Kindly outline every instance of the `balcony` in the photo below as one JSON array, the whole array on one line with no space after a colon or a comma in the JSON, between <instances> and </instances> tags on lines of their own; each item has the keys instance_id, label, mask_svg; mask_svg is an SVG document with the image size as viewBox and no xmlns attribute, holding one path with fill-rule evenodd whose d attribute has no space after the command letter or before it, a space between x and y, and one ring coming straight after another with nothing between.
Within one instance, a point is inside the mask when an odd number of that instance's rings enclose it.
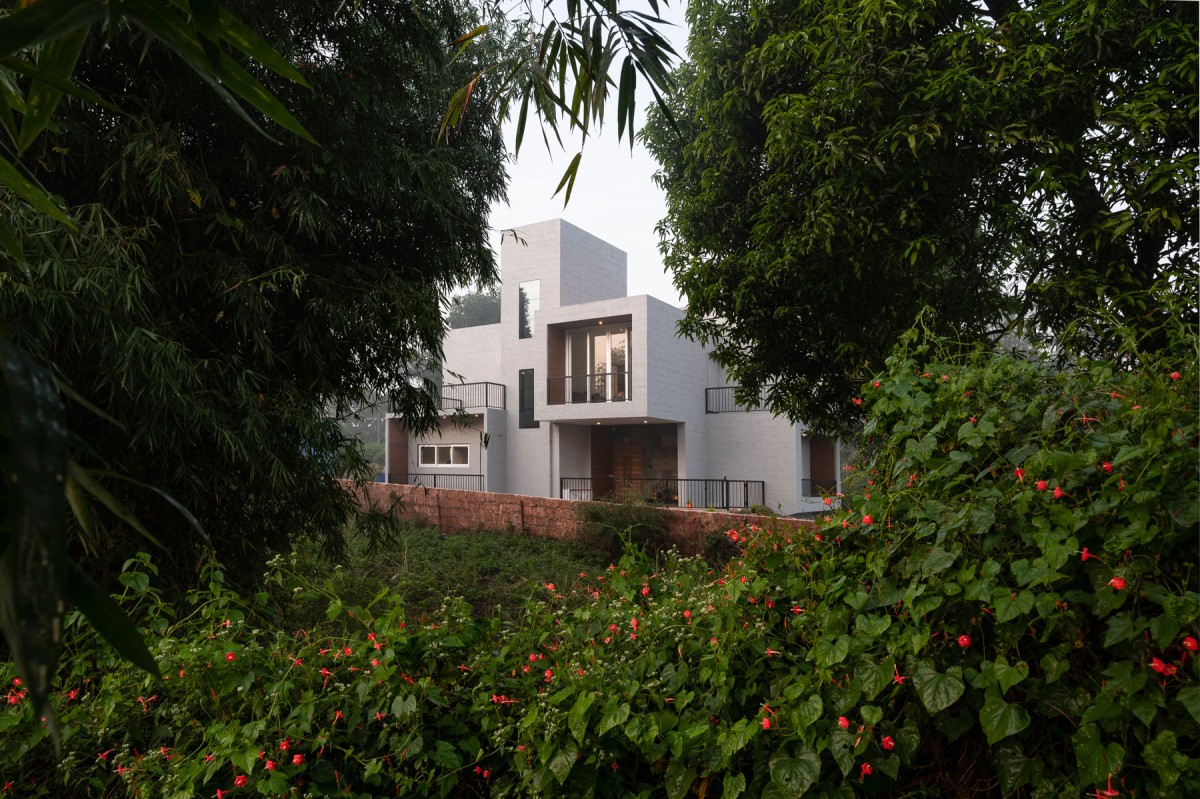
<instances>
[{"instance_id":1,"label":"balcony","mask_svg":"<svg viewBox=\"0 0 1200 799\"><path fill-rule=\"evenodd\" d=\"M606 499L625 501L635 500L663 506L723 510L747 508L764 504L765 481L722 478L680 479L631 479L610 476L602 479L564 477L560 479L560 498L588 501Z\"/></svg>"},{"instance_id":2,"label":"balcony","mask_svg":"<svg viewBox=\"0 0 1200 799\"><path fill-rule=\"evenodd\" d=\"M551 377L547 379L547 405L557 405L619 402L630 401L632 393L631 374L628 370L620 372L602 372L572 375L564 377Z\"/></svg>"},{"instance_id":3,"label":"balcony","mask_svg":"<svg viewBox=\"0 0 1200 799\"><path fill-rule=\"evenodd\" d=\"M475 382L473 383L449 384L442 385L438 399L440 408L447 412L485 408L506 409L506 385L489 382Z\"/></svg>"},{"instance_id":4,"label":"balcony","mask_svg":"<svg viewBox=\"0 0 1200 799\"><path fill-rule=\"evenodd\" d=\"M757 403L750 405L743 404L736 401L734 394L736 387L705 388L706 413L712 414L719 413L756 411L767 410L767 399L771 386L762 386Z\"/></svg>"}]
</instances>

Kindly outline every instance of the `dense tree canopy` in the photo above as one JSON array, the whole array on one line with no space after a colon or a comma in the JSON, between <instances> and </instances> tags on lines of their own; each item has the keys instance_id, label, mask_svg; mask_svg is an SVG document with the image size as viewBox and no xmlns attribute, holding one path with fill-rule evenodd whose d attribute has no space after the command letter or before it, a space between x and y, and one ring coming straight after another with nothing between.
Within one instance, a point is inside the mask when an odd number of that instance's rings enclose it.
<instances>
[{"instance_id":1,"label":"dense tree canopy","mask_svg":"<svg viewBox=\"0 0 1200 799\"><path fill-rule=\"evenodd\" d=\"M487 289L477 289L452 298L447 315L448 325L453 329L498 323L501 321L500 310L500 299L498 285Z\"/></svg>"},{"instance_id":2,"label":"dense tree canopy","mask_svg":"<svg viewBox=\"0 0 1200 799\"><path fill-rule=\"evenodd\" d=\"M925 306L931 327L967 339L993 339L1006 330L1062 338L1069 321L1095 310L1134 326L1158 312L1131 298L1154 283L1195 296L1197 245L1197 5L1188 3L1061 0L887 0L699 0L689 4L690 60L679 71L681 90L671 99L679 133L660 120L647 131L646 141L662 166L658 177L668 196L668 214L661 227L667 263L689 304L684 331L714 343L718 359L751 395L770 383L774 408L821 426L838 427L850 420L866 363L876 367ZM1068 345L1105 351L1104 330L1091 328Z\"/></svg>"},{"instance_id":3,"label":"dense tree canopy","mask_svg":"<svg viewBox=\"0 0 1200 799\"><path fill-rule=\"evenodd\" d=\"M504 151L494 110L478 107L442 143L435 140L451 87L470 78L488 52L475 46L453 63L447 43L475 23L460 4L360 2L341 14L330 4L277 1L232 8L306 75L312 91L279 80L267 84L323 147L282 131L269 140L245 124L179 59L128 28L90 40L75 77L123 110L121 114L91 103L68 103L56 130L42 137L28 159L42 183L72 209L78 226L72 231L19 203L11 203L32 269L4 273L0 310L18 344L45 362L117 424L104 421L79 404L69 408L69 426L80 435L80 461L162 488L195 513L226 559L249 565L297 533L338 531L346 508L336 479L359 464L333 421L369 393L389 394L416 426L437 412L429 393L411 390L411 380L441 348L441 298L453 288L495 278L487 234L488 208L505 187ZM121 491L144 523L186 563L196 535L169 505Z\"/></svg>"},{"instance_id":4,"label":"dense tree canopy","mask_svg":"<svg viewBox=\"0 0 1200 799\"><path fill-rule=\"evenodd\" d=\"M439 355L444 325L440 305L455 287L488 284L496 275L485 237L487 210L506 185L498 121L518 108L518 147L529 115L559 136L563 126L586 136L600 129L610 85L617 89L618 134L632 131L638 76L656 96L666 80L670 48L657 30L657 0L647 15L600 0L568 3L564 15L532 3L510 8L468 0L228 3L204 0L23 0L0 10L0 366L0 620L39 713L45 708L62 632L63 599L71 599L124 656L152 673L158 670L130 621L67 553L67 511L91 552L116 545L129 529L165 541L174 566L191 566L203 530L184 506L194 508L220 552L244 578L257 579L262 555L308 533L336 546L350 501L335 479L346 473L370 474L361 452L340 433L335 418L382 394L417 429L433 422L437 409L425 379ZM571 191L578 154L559 185Z\"/></svg>"}]
</instances>

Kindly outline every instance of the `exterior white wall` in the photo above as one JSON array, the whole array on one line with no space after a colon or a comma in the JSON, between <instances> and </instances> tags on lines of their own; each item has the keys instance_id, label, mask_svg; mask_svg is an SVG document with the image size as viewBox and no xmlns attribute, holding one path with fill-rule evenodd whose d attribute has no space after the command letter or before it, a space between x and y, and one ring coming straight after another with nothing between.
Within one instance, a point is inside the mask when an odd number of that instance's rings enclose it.
<instances>
[{"instance_id":1,"label":"exterior white wall","mask_svg":"<svg viewBox=\"0 0 1200 799\"><path fill-rule=\"evenodd\" d=\"M627 294L627 254L614 246L562 220L557 220L560 227L561 266L560 306L565 306L611 299L624 298Z\"/></svg>"},{"instance_id":2,"label":"exterior white wall","mask_svg":"<svg viewBox=\"0 0 1200 799\"><path fill-rule=\"evenodd\" d=\"M554 489L552 496L558 496L559 481L561 477L583 477L591 475L591 435L590 428L584 425L564 424L554 423L555 452Z\"/></svg>"},{"instance_id":3,"label":"exterior white wall","mask_svg":"<svg viewBox=\"0 0 1200 799\"><path fill-rule=\"evenodd\" d=\"M409 444L407 469L410 473L463 474L479 474L483 472L484 451L482 445L482 435L485 431L483 418L479 416L472 416L468 424L461 426L450 418L443 419L440 424L440 431L434 431L423 437L412 436ZM461 466L421 466L419 456L420 446L432 444L464 445L468 447L468 464Z\"/></svg>"},{"instance_id":4,"label":"exterior white wall","mask_svg":"<svg viewBox=\"0 0 1200 799\"><path fill-rule=\"evenodd\" d=\"M479 382L505 383L497 350L502 333L503 324L492 324L449 330L443 346L445 361L443 371L443 382L447 384L457 383L461 381L466 383Z\"/></svg>"},{"instance_id":5,"label":"exterior white wall","mask_svg":"<svg viewBox=\"0 0 1200 799\"><path fill-rule=\"evenodd\" d=\"M496 492L507 492L508 425L509 415L507 409L488 408L483 411L486 446L481 456L484 464L485 490Z\"/></svg>"},{"instance_id":6,"label":"exterior white wall","mask_svg":"<svg viewBox=\"0 0 1200 799\"><path fill-rule=\"evenodd\" d=\"M777 512L788 514L796 511L803 469L800 428L764 411L709 414L706 425L709 459L707 476L765 481L764 504Z\"/></svg>"}]
</instances>

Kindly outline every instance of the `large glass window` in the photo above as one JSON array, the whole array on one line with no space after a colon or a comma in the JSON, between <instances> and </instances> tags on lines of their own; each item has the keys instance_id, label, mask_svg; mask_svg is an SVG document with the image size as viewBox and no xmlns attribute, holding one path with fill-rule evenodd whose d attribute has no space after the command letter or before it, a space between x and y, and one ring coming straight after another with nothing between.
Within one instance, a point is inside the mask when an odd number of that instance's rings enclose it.
<instances>
[{"instance_id":1,"label":"large glass window","mask_svg":"<svg viewBox=\"0 0 1200 799\"><path fill-rule=\"evenodd\" d=\"M595 402L624 401L630 399L629 330L624 324L569 331L567 349L567 371L570 390L569 402Z\"/></svg>"},{"instance_id":2,"label":"large glass window","mask_svg":"<svg viewBox=\"0 0 1200 799\"><path fill-rule=\"evenodd\" d=\"M419 465L424 466L438 467L449 466L469 466L469 447L465 445L421 445L419 449Z\"/></svg>"},{"instance_id":3,"label":"large glass window","mask_svg":"<svg viewBox=\"0 0 1200 799\"><path fill-rule=\"evenodd\" d=\"M519 373L519 428L538 428L541 424L535 419L534 410L534 369L521 369Z\"/></svg>"},{"instance_id":4,"label":"large glass window","mask_svg":"<svg viewBox=\"0 0 1200 799\"><path fill-rule=\"evenodd\" d=\"M540 308L540 280L524 281L519 284L519 338L523 339L532 338L534 334L536 313Z\"/></svg>"}]
</instances>

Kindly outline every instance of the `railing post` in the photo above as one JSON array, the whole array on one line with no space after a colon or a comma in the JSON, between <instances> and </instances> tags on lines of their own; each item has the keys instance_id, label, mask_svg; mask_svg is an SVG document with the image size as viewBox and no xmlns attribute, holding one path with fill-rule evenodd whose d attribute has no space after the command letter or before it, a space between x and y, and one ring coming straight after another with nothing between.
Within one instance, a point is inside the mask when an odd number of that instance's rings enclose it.
<instances>
[{"instance_id":1,"label":"railing post","mask_svg":"<svg viewBox=\"0 0 1200 799\"><path fill-rule=\"evenodd\" d=\"M723 476L724 509L727 510L730 508L729 501L729 481L727 476Z\"/></svg>"}]
</instances>

